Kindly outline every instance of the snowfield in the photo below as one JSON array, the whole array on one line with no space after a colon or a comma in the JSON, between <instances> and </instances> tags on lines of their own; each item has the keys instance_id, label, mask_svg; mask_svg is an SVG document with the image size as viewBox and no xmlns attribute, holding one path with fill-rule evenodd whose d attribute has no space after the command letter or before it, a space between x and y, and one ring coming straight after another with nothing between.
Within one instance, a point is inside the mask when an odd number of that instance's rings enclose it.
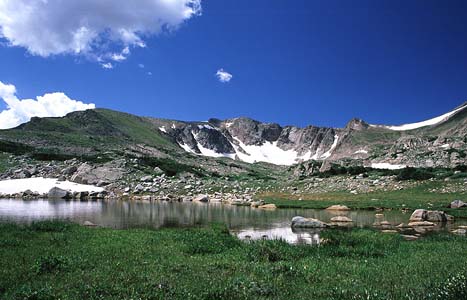
<instances>
[{"instance_id":1,"label":"snowfield","mask_svg":"<svg viewBox=\"0 0 467 300\"><path fill-rule=\"evenodd\" d=\"M371 168L378 169L388 169L393 170L402 169L408 167L405 165L391 164L387 163L372 163L371 166Z\"/></svg>"},{"instance_id":2,"label":"snowfield","mask_svg":"<svg viewBox=\"0 0 467 300\"><path fill-rule=\"evenodd\" d=\"M250 163L259 162L266 162L279 165L291 165L296 163L298 158L298 153L293 150L284 150L278 147L277 142L265 142L262 146L251 145L247 145L243 143L239 138L233 137L237 141L240 146L233 145L235 149L240 160ZM243 153L239 149L239 147L243 149L247 154Z\"/></svg>"},{"instance_id":3,"label":"snowfield","mask_svg":"<svg viewBox=\"0 0 467 300\"><path fill-rule=\"evenodd\" d=\"M331 147L327 152L323 153L320 157L321 159L325 159L330 157L333 151L336 147L340 136L336 135L335 134L333 143Z\"/></svg>"},{"instance_id":4,"label":"snowfield","mask_svg":"<svg viewBox=\"0 0 467 300\"><path fill-rule=\"evenodd\" d=\"M309 151L302 155L299 155L297 151L293 150L284 150L279 147L277 141L273 142L266 142L262 145L259 146L255 145L245 145L237 136L232 138L237 142L231 144L235 151L235 153L218 153L211 149L205 147L199 143L196 133L192 132L194 137L197 142L197 146L201 153L197 153L186 144L180 143L179 145L187 152L210 157L226 157L232 159L238 159L242 161L250 163L261 162L265 162L278 165L292 165L302 161L306 161L312 159L324 159L330 157L336 147L339 138L336 134L333 144L329 150L318 156L319 149L317 150L315 155L311 156L313 152Z\"/></svg>"},{"instance_id":5,"label":"snowfield","mask_svg":"<svg viewBox=\"0 0 467 300\"><path fill-rule=\"evenodd\" d=\"M29 190L42 194L47 193L54 187L60 188L64 190L69 190L72 192L100 192L104 190L103 188L90 185L79 184L67 181L59 181L56 179L51 178L47 178L37 177L39 178L16 179L0 181L0 193L7 194L11 194L20 193Z\"/></svg>"},{"instance_id":6,"label":"snowfield","mask_svg":"<svg viewBox=\"0 0 467 300\"><path fill-rule=\"evenodd\" d=\"M384 128L396 131L400 131L411 130L423 127L435 125L445 121L450 117L459 111L465 108L467 108L467 104L466 104L452 111L437 117L427 120L420 122L395 126L373 125L369 125L372 127L377 127Z\"/></svg>"},{"instance_id":7,"label":"snowfield","mask_svg":"<svg viewBox=\"0 0 467 300\"><path fill-rule=\"evenodd\" d=\"M354 154L368 154L368 151L363 149L362 149L355 151Z\"/></svg>"}]
</instances>

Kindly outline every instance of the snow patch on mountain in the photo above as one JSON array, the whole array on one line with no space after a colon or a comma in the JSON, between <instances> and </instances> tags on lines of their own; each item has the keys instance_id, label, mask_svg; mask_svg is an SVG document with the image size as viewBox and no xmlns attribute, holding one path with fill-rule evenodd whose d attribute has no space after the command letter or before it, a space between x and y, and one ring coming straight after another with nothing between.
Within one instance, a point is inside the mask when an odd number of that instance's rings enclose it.
<instances>
[{"instance_id":1,"label":"snow patch on mountain","mask_svg":"<svg viewBox=\"0 0 467 300\"><path fill-rule=\"evenodd\" d=\"M37 177L38 178L15 179L0 181L0 193L9 194L13 194L23 192L29 190L42 194L47 193L54 187L60 188L64 190L69 190L73 192L100 192L104 190L103 188L90 185L85 185L67 181L58 181L58 179Z\"/></svg>"},{"instance_id":2,"label":"snow patch on mountain","mask_svg":"<svg viewBox=\"0 0 467 300\"><path fill-rule=\"evenodd\" d=\"M252 145L247 145L243 143L239 138L233 137L238 143L238 145L232 144L237 153L238 158L243 161L250 163L259 162L265 162L274 164L279 165L292 165L297 163L301 161L305 161L311 159L311 151L309 151L303 155L299 155L298 152L292 149L290 150L284 150L279 147L277 141L273 142L264 142L262 146ZM245 151L241 151L239 148L243 149ZM247 154L243 153L246 152Z\"/></svg>"},{"instance_id":3,"label":"snow patch on mountain","mask_svg":"<svg viewBox=\"0 0 467 300\"><path fill-rule=\"evenodd\" d=\"M187 152L197 154L197 153L193 150L187 145L183 143L179 143L179 146L182 148Z\"/></svg>"},{"instance_id":4,"label":"snow patch on mountain","mask_svg":"<svg viewBox=\"0 0 467 300\"><path fill-rule=\"evenodd\" d=\"M211 157L225 157L233 159L235 159L236 154L234 153L218 153L215 151L211 149L206 148L203 146L202 146L198 141L197 146L201 153L201 155Z\"/></svg>"},{"instance_id":5,"label":"snow patch on mountain","mask_svg":"<svg viewBox=\"0 0 467 300\"><path fill-rule=\"evenodd\" d=\"M402 169L408 167L405 165L396 164L384 163L372 163L371 166L371 168L378 169L388 169L393 170Z\"/></svg>"},{"instance_id":6,"label":"snow patch on mountain","mask_svg":"<svg viewBox=\"0 0 467 300\"><path fill-rule=\"evenodd\" d=\"M203 128L212 130L216 130L215 128L210 125L198 125L198 127L201 131Z\"/></svg>"},{"instance_id":7,"label":"snow patch on mountain","mask_svg":"<svg viewBox=\"0 0 467 300\"><path fill-rule=\"evenodd\" d=\"M445 121L460 110L467 108L467 104L464 105L452 111L437 117L427 120L420 122L396 126L374 125L370 125L371 127L375 127L384 128L396 131L400 131L411 130L423 127L435 125Z\"/></svg>"},{"instance_id":8,"label":"snow patch on mountain","mask_svg":"<svg viewBox=\"0 0 467 300\"><path fill-rule=\"evenodd\" d=\"M292 150L283 150L277 146L277 141L273 142L265 142L262 146L251 145L247 145L243 143L239 138L233 137L239 144L239 145L247 154L241 152L236 149L238 157L242 160L246 162L252 163L257 162L266 162L274 164L283 165L291 165L296 163L298 155L296 151Z\"/></svg>"},{"instance_id":9,"label":"snow patch on mountain","mask_svg":"<svg viewBox=\"0 0 467 300\"><path fill-rule=\"evenodd\" d=\"M336 135L335 134L333 143L330 149L326 152L321 155L320 158L323 159L329 158L336 147L340 136Z\"/></svg>"}]
</instances>

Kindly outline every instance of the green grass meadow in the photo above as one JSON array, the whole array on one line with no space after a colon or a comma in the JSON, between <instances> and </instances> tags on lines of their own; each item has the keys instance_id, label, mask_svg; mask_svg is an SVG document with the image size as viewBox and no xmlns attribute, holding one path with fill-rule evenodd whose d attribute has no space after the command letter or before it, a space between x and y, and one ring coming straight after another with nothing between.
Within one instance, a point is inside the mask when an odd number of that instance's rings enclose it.
<instances>
[{"instance_id":1,"label":"green grass meadow","mask_svg":"<svg viewBox=\"0 0 467 300\"><path fill-rule=\"evenodd\" d=\"M467 242L465 237L446 234L431 235L416 241L405 241L399 235L383 234L370 230L355 230L351 231L329 230L323 233L326 242L319 246L294 246L281 241L271 241L243 242L230 235L223 225L216 225L206 228L149 230L143 229L121 230L82 227L78 225L58 222L43 222L24 227L10 224L0 224L0 299L285 299L467 299Z\"/></svg>"}]
</instances>

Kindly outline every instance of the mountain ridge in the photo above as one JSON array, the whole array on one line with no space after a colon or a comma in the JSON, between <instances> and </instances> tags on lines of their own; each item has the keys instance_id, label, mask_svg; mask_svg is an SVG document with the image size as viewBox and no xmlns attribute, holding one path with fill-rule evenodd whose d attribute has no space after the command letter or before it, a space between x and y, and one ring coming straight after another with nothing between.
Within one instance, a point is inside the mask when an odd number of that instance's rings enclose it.
<instances>
[{"instance_id":1,"label":"mountain ridge","mask_svg":"<svg viewBox=\"0 0 467 300\"><path fill-rule=\"evenodd\" d=\"M326 161L342 164L358 164L366 166L378 165L426 167L437 166L450 167L465 164L467 125L467 102L444 115L450 114L436 123L408 130L392 130L383 125L374 126L358 118L351 119L344 128L339 128L312 126L300 127L288 125L282 126L276 123L265 123L246 117L231 118L224 120L212 118L205 122L175 120L136 116L131 114L101 108L74 112L60 118L32 118L31 121L9 130L0 130L0 142L23 144L29 147L73 154L100 153L113 150L140 151L144 148L145 155L169 157L176 155L190 155L232 159L248 163L262 162L280 165L292 165L311 160Z\"/></svg>"}]
</instances>

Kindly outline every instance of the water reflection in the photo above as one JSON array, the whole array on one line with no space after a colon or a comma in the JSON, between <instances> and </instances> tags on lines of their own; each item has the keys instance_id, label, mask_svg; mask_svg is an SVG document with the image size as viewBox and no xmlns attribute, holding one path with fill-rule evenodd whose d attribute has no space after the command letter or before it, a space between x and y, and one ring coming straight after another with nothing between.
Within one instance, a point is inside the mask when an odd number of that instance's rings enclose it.
<instances>
[{"instance_id":1,"label":"water reflection","mask_svg":"<svg viewBox=\"0 0 467 300\"><path fill-rule=\"evenodd\" d=\"M319 243L319 231L313 230L302 230L298 231L290 229L290 220L295 216L299 215L305 217L316 218L328 223L332 217L343 214L352 219L352 225L359 227L368 227L383 220L393 225L407 222L411 214L405 214L398 211L386 211L383 216L375 216L375 212L367 211L332 212L324 210L294 209L261 210L248 207L226 205L215 203L208 204L195 202L141 202L109 200L103 201L35 200L4 199L0 201L0 221L6 222L29 223L40 220L61 219L82 223L89 221L100 226L115 228L124 228L147 227L153 228L170 227L186 227L204 225L215 222L226 224L232 233L243 239L279 238L291 243L299 243L314 244Z\"/></svg>"}]
</instances>

